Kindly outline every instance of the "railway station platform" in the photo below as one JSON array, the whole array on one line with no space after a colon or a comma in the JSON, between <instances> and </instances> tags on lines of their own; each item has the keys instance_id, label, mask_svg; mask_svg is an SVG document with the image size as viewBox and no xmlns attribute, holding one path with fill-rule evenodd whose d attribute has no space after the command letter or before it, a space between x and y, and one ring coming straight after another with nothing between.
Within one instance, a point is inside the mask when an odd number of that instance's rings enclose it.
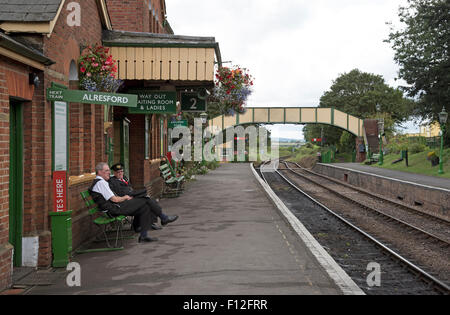
<instances>
[{"instance_id":1,"label":"railway station platform","mask_svg":"<svg viewBox=\"0 0 450 315\"><path fill-rule=\"evenodd\" d=\"M437 177L398 171L364 165L357 163L337 163L332 165L342 168L350 169L375 175L381 176L398 180L430 187L439 188L450 190L450 179Z\"/></svg>"},{"instance_id":2,"label":"railway station platform","mask_svg":"<svg viewBox=\"0 0 450 315\"><path fill-rule=\"evenodd\" d=\"M81 287L67 287L65 278L49 286L35 286L26 294L138 294L161 295L301 295L362 294L359 288L344 284L349 278L338 270L334 270L319 249L311 251L311 247L288 222L268 195L249 164L224 164L217 169L188 184L185 193L176 199L164 199L160 201L165 213L180 216L178 220L159 231L150 231L149 235L160 238L158 242L138 245L137 239L125 241L124 250L116 252L81 254L73 257L73 261L81 265Z\"/></svg>"},{"instance_id":3,"label":"railway station platform","mask_svg":"<svg viewBox=\"0 0 450 315\"><path fill-rule=\"evenodd\" d=\"M323 164L319 163L312 169L316 172L349 184L372 193L377 194L389 199L427 213L445 220L450 220L450 180L445 178L436 177L392 170L370 166L363 165L356 163L345 163Z\"/></svg>"}]
</instances>

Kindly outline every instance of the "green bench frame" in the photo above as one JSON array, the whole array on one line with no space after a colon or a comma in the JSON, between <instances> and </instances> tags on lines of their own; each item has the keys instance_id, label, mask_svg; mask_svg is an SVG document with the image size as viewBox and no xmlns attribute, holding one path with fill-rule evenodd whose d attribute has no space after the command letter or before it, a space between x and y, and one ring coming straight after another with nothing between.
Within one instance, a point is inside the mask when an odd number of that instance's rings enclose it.
<instances>
[{"instance_id":1,"label":"green bench frame","mask_svg":"<svg viewBox=\"0 0 450 315\"><path fill-rule=\"evenodd\" d=\"M365 164L371 165L371 164L379 162L380 156L380 154L372 154L370 158L365 161Z\"/></svg>"},{"instance_id":2,"label":"green bench frame","mask_svg":"<svg viewBox=\"0 0 450 315\"><path fill-rule=\"evenodd\" d=\"M162 176L165 182L166 186L163 193L164 195L169 197L173 196L174 193L177 198L179 195L183 190L183 185L185 180L184 176L177 177L175 172L169 163L168 163L161 165L159 168Z\"/></svg>"},{"instance_id":3,"label":"green bench frame","mask_svg":"<svg viewBox=\"0 0 450 315\"><path fill-rule=\"evenodd\" d=\"M95 241L100 242L106 241L107 248L103 248L82 250L77 250L76 253L88 253L95 252L114 251L123 250L122 241L119 247L119 240L128 239L133 239L136 237L123 237L123 227L125 222L130 222L126 216L120 216L112 218L105 213L99 210L97 205L92 198L91 194L87 191L80 192L80 194L85 203L85 204L88 209L88 214L94 217L93 221L95 225L101 227L104 239L98 240ZM107 233L114 232L115 238L111 240ZM114 246L111 245L111 241L115 241L114 242Z\"/></svg>"},{"instance_id":4,"label":"green bench frame","mask_svg":"<svg viewBox=\"0 0 450 315\"><path fill-rule=\"evenodd\" d=\"M370 158L370 162L379 162L380 154L372 154L372 156Z\"/></svg>"}]
</instances>

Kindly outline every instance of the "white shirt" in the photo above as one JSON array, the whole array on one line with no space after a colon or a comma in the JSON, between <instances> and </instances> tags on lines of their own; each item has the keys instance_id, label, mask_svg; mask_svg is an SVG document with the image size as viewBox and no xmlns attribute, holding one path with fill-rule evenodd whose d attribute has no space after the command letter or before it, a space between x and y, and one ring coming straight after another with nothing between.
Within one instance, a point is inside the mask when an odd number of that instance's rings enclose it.
<instances>
[{"instance_id":1,"label":"white shirt","mask_svg":"<svg viewBox=\"0 0 450 315\"><path fill-rule=\"evenodd\" d=\"M101 180L93 187L93 191L101 194L105 199L105 200L109 200L115 195L110 188L108 182L103 179L102 177L98 176L95 178Z\"/></svg>"}]
</instances>

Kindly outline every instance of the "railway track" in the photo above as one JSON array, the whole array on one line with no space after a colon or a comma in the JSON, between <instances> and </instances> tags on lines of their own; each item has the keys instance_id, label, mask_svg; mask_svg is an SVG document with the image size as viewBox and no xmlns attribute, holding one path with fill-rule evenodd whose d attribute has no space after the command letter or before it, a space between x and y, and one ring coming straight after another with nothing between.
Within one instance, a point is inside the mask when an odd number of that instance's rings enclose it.
<instances>
[{"instance_id":1,"label":"railway track","mask_svg":"<svg viewBox=\"0 0 450 315\"><path fill-rule=\"evenodd\" d=\"M419 228L411 224L379 210L370 210L372 201L362 201L360 197L356 202L355 192L344 191L338 189L326 188L327 184L310 182L319 180L296 165L296 169L289 170L289 166L285 164L286 170L279 169L272 173L260 172L263 178L283 200L291 210L335 259L349 274L361 288L369 294L428 294L434 290L442 294L449 294L449 287L446 282L448 275L448 268L436 273L446 280L439 280L433 267L433 274L425 270L409 258L405 258L401 253L409 253L410 249L406 249L384 235L376 232L381 220L383 225L389 226L389 230L407 229L401 232L395 231L395 235L403 234L403 239L409 239L409 242L420 244L419 248L438 252L437 256L448 264L448 234L442 232L439 236L429 233L423 225ZM383 283L382 288L367 287L365 276L368 272L363 268L365 263L376 262L383 266ZM359 212L360 216L359 220L347 212L339 213L334 209L351 208L353 212ZM446 227L448 233L448 223L430 218L434 224L438 222ZM333 210L329 209L324 203L333 205ZM361 217L370 223L361 224ZM408 209L409 216L414 212ZM383 201L385 209L388 202ZM302 171L306 172L299 176ZM304 186L308 187L305 192ZM326 180L322 177L320 181Z\"/></svg>"},{"instance_id":2,"label":"railway track","mask_svg":"<svg viewBox=\"0 0 450 315\"><path fill-rule=\"evenodd\" d=\"M383 198L349 186L327 177L300 167L296 162L297 170L292 169L287 162L282 162L288 171L323 188L339 197L344 199L372 213L382 217L387 220L402 226L417 235L436 243L445 248L450 248L450 223L444 220L406 206L395 203L388 199ZM344 191L341 190L344 186Z\"/></svg>"}]
</instances>

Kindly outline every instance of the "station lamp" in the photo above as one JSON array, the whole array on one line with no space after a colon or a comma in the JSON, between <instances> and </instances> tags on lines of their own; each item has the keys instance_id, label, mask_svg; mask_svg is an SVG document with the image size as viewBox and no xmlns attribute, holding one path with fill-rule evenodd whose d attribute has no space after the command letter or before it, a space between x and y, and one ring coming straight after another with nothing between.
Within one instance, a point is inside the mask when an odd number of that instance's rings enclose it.
<instances>
[{"instance_id":1,"label":"station lamp","mask_svg":"<svg viewBox=\"0 0 450 315\"><path fill-rule=\"evenodd\" d=\"M441 126L442 124L444 127L447 122L448 117L448 113L446 112L445 107L443 107L442 112L439 113L439 118Z\"/></svg>"},{"instance_id":2,"label":"station lamp","mask_svg":"<svg viewBox=\"0 0 450 315\"><path fill-rule=\"evenodd\" d=\"M202 132L202 166L206 165L204 157L204 149L205 141L203 131ZM201 122L202 120L202 125L205 126L207 124L208 114L204 112L200 114Z\"/></svg>"},{"instance_id":3,"label":"station lamp","mask_svg":"<svg viewBox=\"0 0 450 315\"><path fill-rule=\"evenodd\" d=\"M379 154L380 154L379 159L379 163L380 167L382 164L383 166L384 160L382 144L382 138L384 134L384 118L380 118L378 121L379 140L380 151Z\"/></svg>"},{"instance_id":4,"label":"station lamp","mask_svg":"<svg viewBox=\"0 0 450 315\"><path fill-rule=\"evenodd\" d=\"M441 137L441 145L439 163L439 174L444 174L443 165L443 160L444 140L444 134L447 121L448 117L448 113L446 112L445 107L443 107L442 112L439 113L439 120L441 129L440 133Z\"/></svg>"},{"instance_id":5,"label":"station lamp","mask_svg":"<svg viewBox=\"0 0 450 315\"><path fill-rule=\"evenodd\" d=\"M204 125L206 125L208 117L208 114L204 112L201 114L200 113L200 117L202 121L203 126Z\"/></svg>"}]
</instances>

